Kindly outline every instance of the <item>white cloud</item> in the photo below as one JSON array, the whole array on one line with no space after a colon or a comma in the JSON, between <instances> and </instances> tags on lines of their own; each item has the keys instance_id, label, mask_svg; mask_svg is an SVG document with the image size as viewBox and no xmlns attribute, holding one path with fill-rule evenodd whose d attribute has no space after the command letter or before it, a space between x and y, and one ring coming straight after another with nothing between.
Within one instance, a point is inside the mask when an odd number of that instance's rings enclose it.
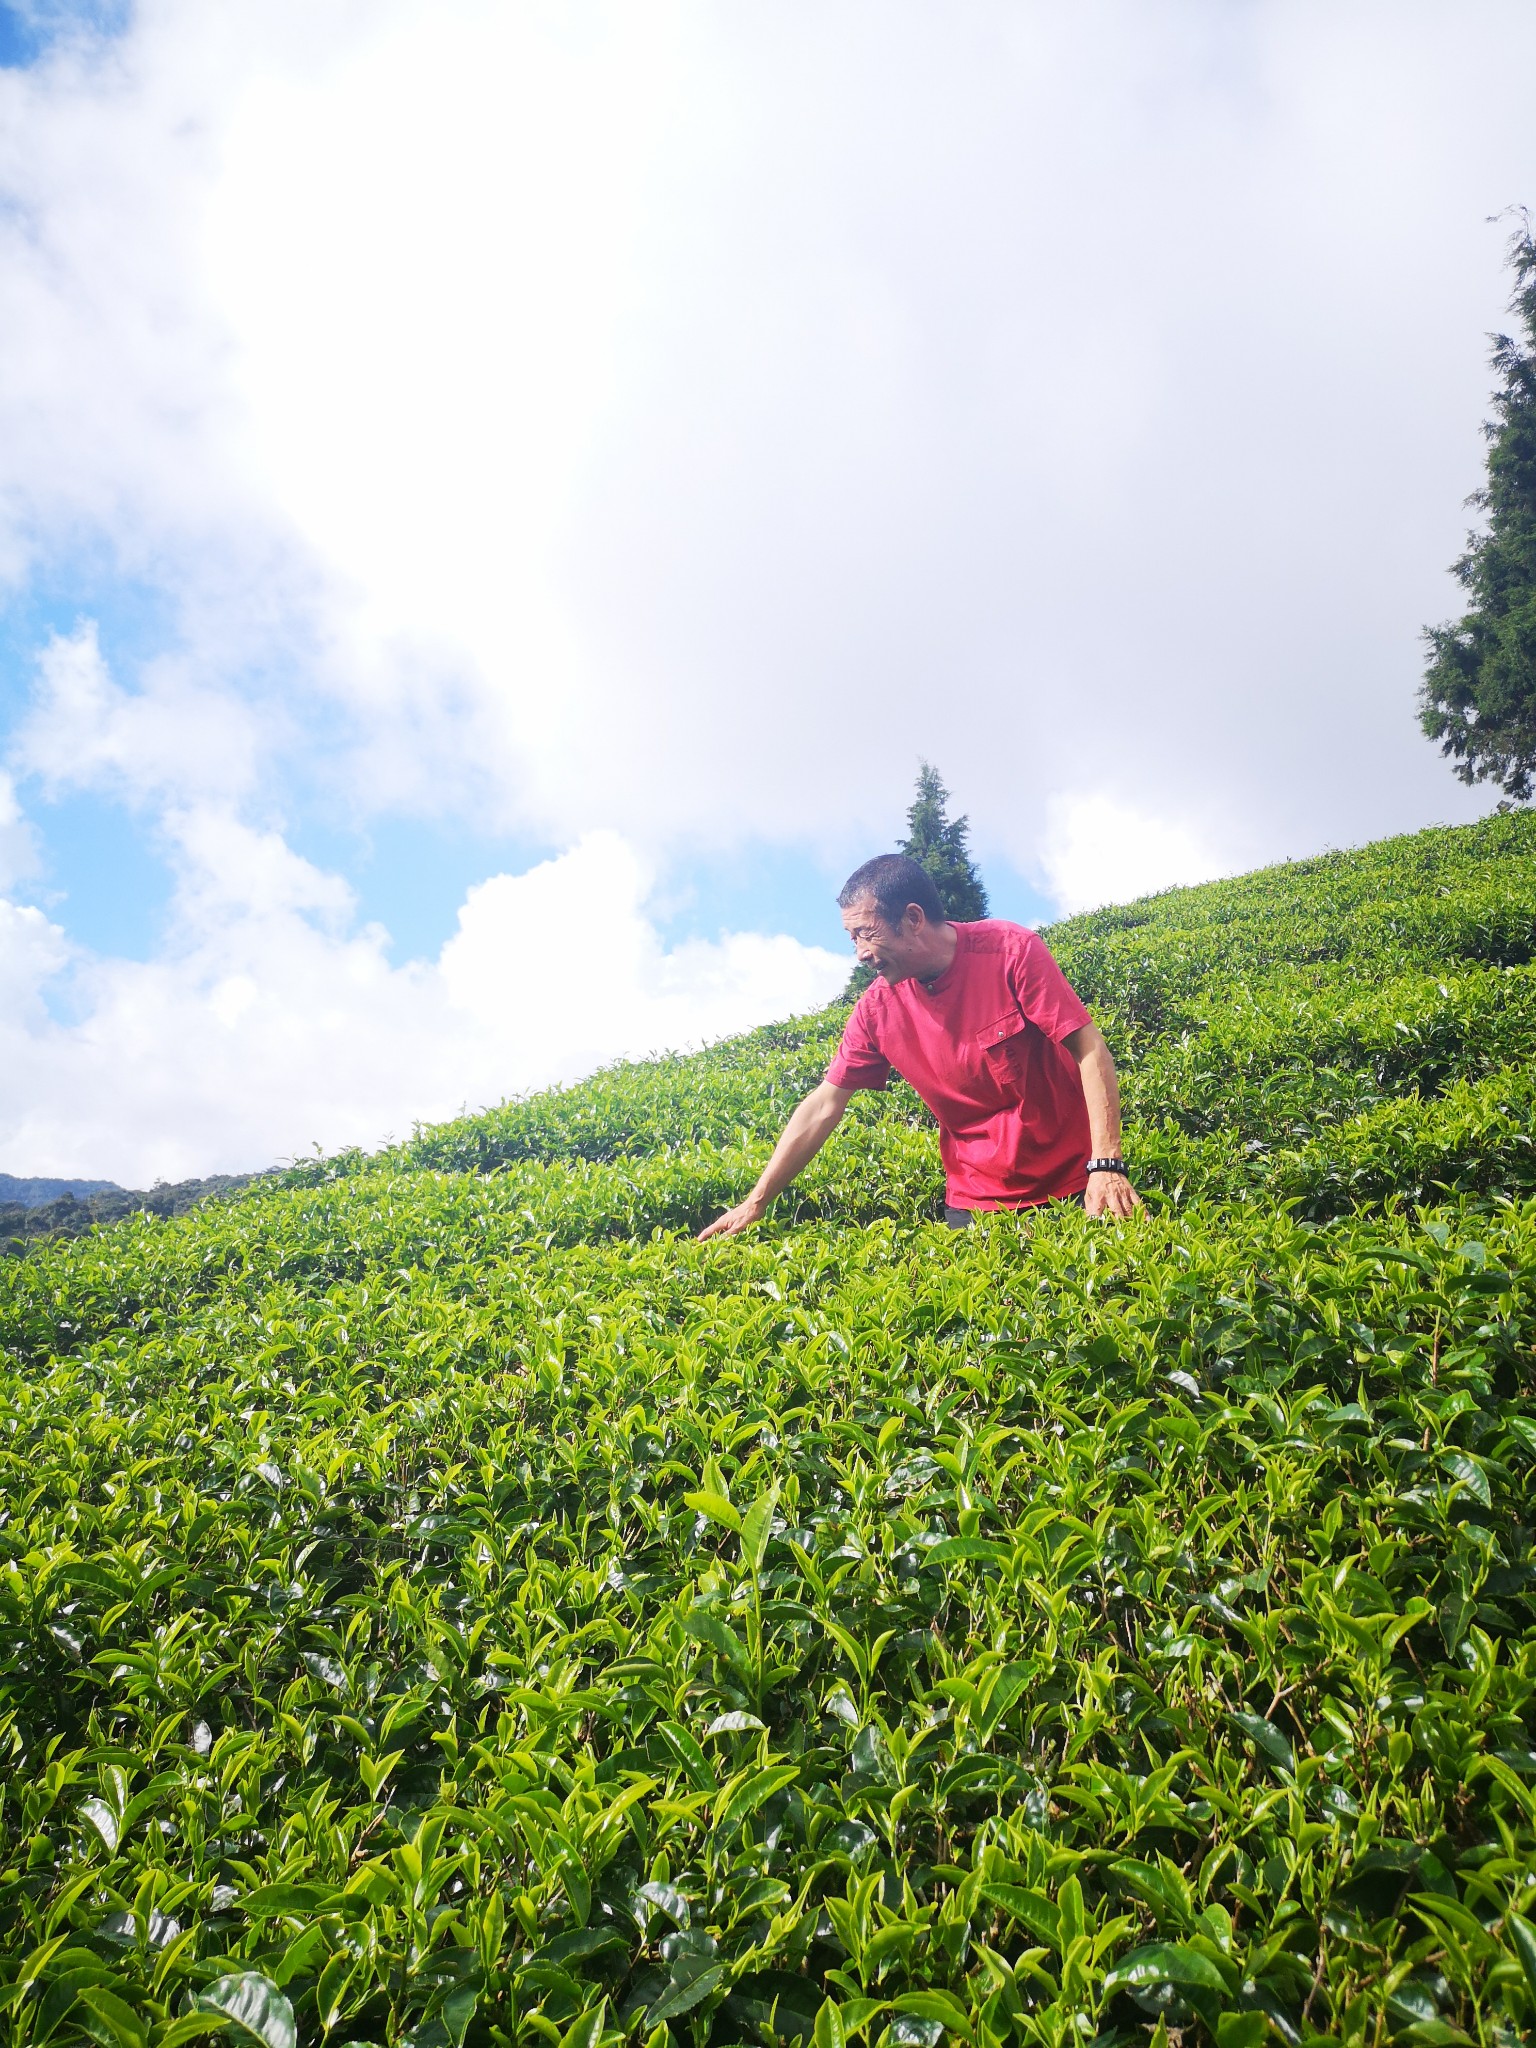
<instances>
[{"instance_id":1,"label":"white cloud","mask_svg":"<svg viewBox=\"0 0 1536 2048\"><path fill-rule=\"evenodd\" d=\"M521 876L498 875L471 890L438 962L390 967L382 927L346 928L346 886L293 855L277 838L208 814L171 820L182 863L175 944L153 963L72 957L62 934L37 911L0 902L0 1163L19 1171L105 1175L127 1184L264 1165L320 1145L366 1144L535 1085L573 1078L612 1058L699 1042L825 1002L846 979L847 961L784 938L737 933L668 950L647 917L648 868L617 834L597 833ZM51 983L71 966L70 1023L50 1018L42 1005Z\"/></svg>"},{"instance_id":2,"label":"white cloud","mask_svg":"<svg viewBox=\"0 0 1536 2048\"><path fill-rule=\"evenodd\" d=\"M50 791L93 790L143 803L174 796L196 801L238 794L251 786L261 742L252 710L226 691L197 688L178 663L150 664L144 689L129 693L114 681L102 656L96 623L87 620L71 635L53 635L40 655L31 709L16 731L10 752L16 767L37 776Z\"/></svg>"},{"instance_id":3,"label":"white cloud","mask_svg":"<svg viewBox=\"0 0 1536 2048\"><path fill-rule=\"evenodd\" d=\"M253 828L231 814L206 806L169 812L163 819L167 835L179 852L180 882L177 901L178 929L194 945L226 919L277 920L305 915L317 916L325 929L343 929L355 905L354 893L343 877L323 871L291 850L278 832Z\"/></svg>"},{"instance_id":4,"label":"white cloud","mask_svg":"<svg viewBox=\"0 0 1536 2048\"><path fill-rule=\"evenodd\" d=\"M1225 872L1217 854L1184 824L1147 813L1102 791L1053 796L1047 807L1044 841L1039 863L1043 884L1063 916L1171 888L1203 881Z\"/></svg>"},{"instance_id":5,"label":"white cloud","mask_svg":"<svg viewBox=\"0 0 1536 2048\"><path fill-rule=\"evenodd\" d=\"M349 805L452 810L472 796L487 817L564 839L605 824L644 844L806 838L850 852L890 818L920 751L935 757L973 815L981 849L1029 867L1043 847L1044 794L1084 786L1085 719L1105 779L1190 821L1236 862L1478 809L1413 728L1418 626L1455 604L1446 576L1479 460L1483 331L1505 291L1488 214L1536 182L1524 85L1536 56L1536 13L1512 0L1448 10L1419 5L978 5L958 23L923 6L699 9L469 0L263 6L144 0L122 40L0 81L0 556L15 572L85 536L173 595L192 688L287 663L294 732L317 697L352 721L335 759ZM1202 805L1213 781L1241 795L1219 819Z\"/></svg>"},{"instance_id":6,"label":"white cloud","mask_svg":"<svg viewBox=\"0 0 1536 2048\"><path fill-rule=\"evenodd\" d=\"M34 837L21 812L12 779L0 770L0 893L34 871L37 861Z\"/></svg>"},{"instance_id":7,"label":"white cloud","mask_svg":"<svg viewBox=\"0 0 1536 2048\"><path fill-rule=\"evenodd\" d=\"M174 673L132 693L116 683L90 623L50 644L39 666L34 708L17 733L16 760L55 789L101 790L149 810L176 880L162 949L147 963L89 955L38 910L0 899L0 1159L22 1171L105 1174L129 1183L265 1164L319 1145L376 1144L387 1134L542 1084L574 1078L611 1058L699 1042L825 1002L846 979L847 961L786 938L738 932L667 948L652 921L653 869L618 833L600 830L522 875L497 874L470 889L439 960L391 967L387 929L359 922L351 884L294 852L280 831L253 823L216 791L245 789L256 746L240 706L207 692L184 701ZM0 775L0 855L28 853L28 831L9 780Z\"/></svg>"},{"instance_id":8,"label":"white cloud","mask_svg":"<svg viewBox=\"0 0 1536 2048\"><path fill-rule=\"evenodd\" d=\"M63 932L35 907L16 904L0 897L0 1046L10 1040L7 1051L18 1048L46 1024L44 993L47 984L65 968L70 958L70 947ZM15 1068L19 1080L23 1070Z\"/></svg>"}]
</instances>

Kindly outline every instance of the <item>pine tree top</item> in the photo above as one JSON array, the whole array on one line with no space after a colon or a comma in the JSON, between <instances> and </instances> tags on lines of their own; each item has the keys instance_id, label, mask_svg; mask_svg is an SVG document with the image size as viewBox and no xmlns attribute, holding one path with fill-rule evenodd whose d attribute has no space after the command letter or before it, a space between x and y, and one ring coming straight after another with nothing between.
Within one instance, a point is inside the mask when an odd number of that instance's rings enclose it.
<instances>
[{"instance_id":1,"label":"pine tree top","mask_svg":"<svg viewBox=\"0 0 1536 2048\"><path fill-rule=\"evenodd\" d=\"M946 813L950 794L934 765L923 760L919 766L915 797L907 813L908 834L897 850L920 863L934 879L949 918L970 922L988 916L987 892L968 849L968 816L951 820Z\"/></svg>"},{"instance_id":2,"label":"pine tree top","mask_svg":"<svg viewBox=\"0 0 1536 2048\"><path fill-rule=\"evenodd\" d=\"M964 923L988 917L987 892L968 848L968 817L948 818L949 793L935 766L923 760L919 765L914 798L907 812L908 833L895 850L919 862L933 878L947 917ZM874 979L871 969L857 966L844 991L845 1000L856 998Z\"/></svg>"}]
</instances>

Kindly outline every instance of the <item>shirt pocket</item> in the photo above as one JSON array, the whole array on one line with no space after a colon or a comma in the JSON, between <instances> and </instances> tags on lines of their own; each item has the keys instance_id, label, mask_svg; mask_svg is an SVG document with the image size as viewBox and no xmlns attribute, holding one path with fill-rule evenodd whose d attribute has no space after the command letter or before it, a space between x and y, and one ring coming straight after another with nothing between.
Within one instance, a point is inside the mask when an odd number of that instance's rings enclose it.
<instances>
[{"instance_id":1,"label":"shirt pocket","mask_svg":"<svg viewBox=\"0 0 1536 2048\"><path fill-rule=\"evenodd\" d=\"M1023 1077L1026 1053L1027 1022L1016 1008L984 1026L974 1036L982 1070L998 1084L1012 1092Z\"/></svg>"}]
</instances>

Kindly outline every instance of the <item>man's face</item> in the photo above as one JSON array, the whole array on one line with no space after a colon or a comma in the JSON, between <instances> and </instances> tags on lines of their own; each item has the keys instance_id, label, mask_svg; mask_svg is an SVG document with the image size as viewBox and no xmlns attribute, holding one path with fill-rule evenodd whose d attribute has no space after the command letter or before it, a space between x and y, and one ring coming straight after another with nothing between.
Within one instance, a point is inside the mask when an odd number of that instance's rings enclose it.
<instances>
[{"instance_id":1,"label":"man's face","mask_svg":"<svg viewBox=\"0 0 1536 2048\"><path fill-rule=\"evenodd\" d=\"M894 984L910 977L915 971L921 949L920 933L927 923L916 906L910 906L899 923L893 926L884 921L872 897L865 897L842 912L844 928L854 945L859 962L870 967L889 983Z\"/></svg>"}]
</instances>

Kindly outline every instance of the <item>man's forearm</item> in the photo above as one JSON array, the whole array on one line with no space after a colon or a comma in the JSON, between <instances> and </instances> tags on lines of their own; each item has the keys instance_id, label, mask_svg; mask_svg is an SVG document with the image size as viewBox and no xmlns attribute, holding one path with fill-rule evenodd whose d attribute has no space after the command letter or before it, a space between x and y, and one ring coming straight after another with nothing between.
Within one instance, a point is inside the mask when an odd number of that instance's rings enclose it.
<instances>
[{"instance_id":1,"label":"man's forearm","mask_svg":"<svg viewBox=\"0 0 1536 2048\"><path fill-rule=\"evenodd\" d=\"M768 1162L751 1192L749 1200L765 1208L799 1173L819 1151L842 1116L843 1104L822 1098L818 1090L799 1103L783 1130Z\"/></svg>"},{"instance_id":2,"label":"man's forearm","mask_svg":"<svg viewBox=\"0 0 1536 2048\"><path fill-rule=\"evenodd\" d=\"M1091 1157L1119 1157L1121 1142L1121 1118L1117 1077L1113 1059L1106 1042L1096 1027L1090 1026L1072 1036L1066 1043L1078 1062L1090 1127Z\"/></svg>"},{"instance_id":3,"label":"man's forearm","mask_svg":"<svg viewBox=\"0 0 1536 2048\"><path fill-rule=\"evenodd\" d=\"M821 1147L842 1116L852 1092L824 1081L798 1104L785 1125L769 1161L747 1198L706 1226L699 1234L701 1240L733 1235L760 1222L776 1195L789 1184Z\"/></svg>"},{"instance_id":4,"label":"man's forearm","mask_svg":"<svg viewBox=\"0 0 1536 2048\"><path fill-rule=\"evenodd\" d=\"M1089 1114L1092 1152L1094 1157L1119 1157L1122 1137L1117 1079L1111 1056L1106 1049L1085 1063L1082 1070L1085 1096Z\"/></svg>"},{"instance_id":5,"label":"man's forearm","mask_svg":"<svg viewBox=\"0 0 1536 2048\"><path fill-rule=\"evenodd\" d=\"M1090 1022L1062 1042L1078 1064L1090 1129L1090 1158L1119 1160L1121 1143L1120 1106L1115 1064L1101 1032ZM1115 1220L1129 1220L1142 1205L1140 1197L1124 1172L1102 1172L1089 1176L1083 1199L1087 1215Z\"/></svg>"}]
</instances>

